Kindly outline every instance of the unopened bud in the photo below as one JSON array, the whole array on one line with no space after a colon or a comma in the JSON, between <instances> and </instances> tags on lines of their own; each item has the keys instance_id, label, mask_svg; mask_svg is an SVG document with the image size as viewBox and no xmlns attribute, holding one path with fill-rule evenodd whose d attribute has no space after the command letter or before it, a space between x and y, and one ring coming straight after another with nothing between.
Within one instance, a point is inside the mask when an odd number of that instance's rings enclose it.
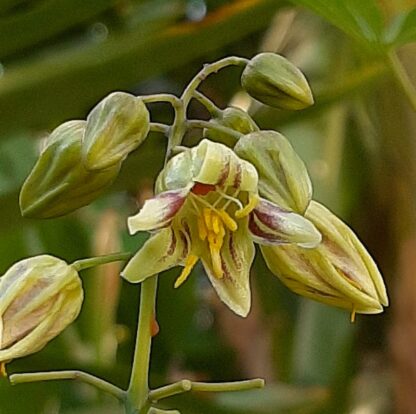
<instances>
[{"instance_id":1,"label":"unopened bud","mask_svg":"<svg viewBox=\"0 0 416 414\"><path fill-rule=\"evenodd\" d=\"M280 133L273 131L259 131L244 136L239 139L234 149L238 156L248 161L255 166L259 176L259 191L261 196L271 201L283 209L296 212L303 215L310 202L312 193L312 185L305 165L286 138Z\"/></svg>"},{"instance_id":2,"label":"unopened bud","mask_svg":"<svg viewBox=\"0 0 416 414\"><path fill-rule=\"evenodd\" d=\"M104 169L121 162L144 141L149 131L150 123L148 110L142 100L130 94L122 92L114 92L109 95L94 107L88 116L83 145L83 158L86 168L90 170L99 170Z\"/></svg>"},{"instance_id":3,"label":"unopened bud","mask_svg":"<svg viewBox=\"0 0 416 414\"><path fill-rule=\"evenodd\" d=\"M322 235L322 241L315 249L303 249L295 245L269 246L262 246L261 248L268 267L284 284L296 293L315 300L334 306L351 310L353 316L357 313L379 313L383 311L383 306L389 305L385 286L381 275L375 263L365 248L351 229L331 212L319 203L312 201L306 213L305 217L313 223Z\"/></svg>"},{"instance_id":4,"label":"unopened bud","mask_svg":"<svg viewBox=\"0 0 416 414\"><path fill-rule=\"evenodd\" d=\"M51 340L64 330L79 314L83 299L83 292L81 282L77 272L72 267L62 260L48 255L42 255L23 260L16 263L0 278L0 365L3 365L13 359L34 353L40 350Z\"/></svg>"},{"instance_id":5,"label":"unopened bud","mask_svg":"<svg viewBox=\"0 0 416 414\"><path fill-rule=\"evenodd\" d=\"M247 134L259 130L257 125L247 112L237 107L228 107L224 110L219 112L218 116L214 117L213 121L222 126L225 126L243 134ZM214 129L204 129L204 137L214 141L220 142L232 146L235 142L235 138L231 137L227 134Z\"/></svg>"},{"instance_id":6,"label":"unopened bud","mask_svg":"<svg viewBox=\"0 0 416 414\"><path fill-rule=\"evenodd\" d=\"M89 171L83 166L81 149L85 128L85 121L70 121L61 125L53 131L35 165L22 187L20 195L20 206L23 217L50 218L64 215L90 203L105 191L111 184L117 176L120 168L120 163L104 170L96 171Z\"/></svg>"},{"instance_id":7,"label":"unopened bud","mask_svg":"<svg viewBox=\"0 0 416 414\"><path fill-rule=\"evenodd\" d=\"M306 108L314 103L313 97L308 83L301 71L284 57L273 53L261 53L252 58L242 73L241 82L243 87L249 95L264 104L274 107L287 110L298 110Z\"/></svg>"}]
</instances>

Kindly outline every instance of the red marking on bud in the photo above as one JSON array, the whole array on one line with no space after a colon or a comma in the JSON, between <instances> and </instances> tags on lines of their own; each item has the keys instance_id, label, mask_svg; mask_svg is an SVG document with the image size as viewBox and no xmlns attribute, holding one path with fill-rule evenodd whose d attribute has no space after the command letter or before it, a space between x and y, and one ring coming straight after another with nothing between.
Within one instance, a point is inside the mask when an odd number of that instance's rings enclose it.
<instances>
[{"instance_id":1,"label":"red marking on bud","mask_svg":"<svg viewBox=\"0 0 416 414\"><path fill-rule=\"evenodd\" d=\"M193 187L192 186L191 192L197 195L205 195L209 193L210 192L215 190L215 185L205 184L196 182Z\"/></svg>"}]
</instances>

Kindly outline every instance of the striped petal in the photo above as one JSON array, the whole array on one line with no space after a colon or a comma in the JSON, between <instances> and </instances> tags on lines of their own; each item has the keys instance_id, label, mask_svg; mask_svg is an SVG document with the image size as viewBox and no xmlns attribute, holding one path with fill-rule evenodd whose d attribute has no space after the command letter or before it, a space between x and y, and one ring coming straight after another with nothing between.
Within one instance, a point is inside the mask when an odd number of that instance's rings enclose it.
<instances>
[{"instance_id":1,"label":"striped petal","mask_svg":"<svg viewBox=\"0 0 416 414\"><path fill-rule=\"evenodd\" d=\"M125 267L122 272L122 277L133 283L139 283L149 277L178 265L185 259L188 254L190 247L182 230L169 227L158 232L149 238L144 245Z\"/></svg>"},{"instance_id":2,"label":"striped petal","mask_svg":"<svg viewBox=\"0 0 416 414\"><path fill-rule=\"evenodd\" d=\"M131 235L139 231L150 231L160 229L168 225L179 210L183 205L190 190L191 186L187 186L178 190L165 191L146 201L139 213L134 216L128 218L128 227Z\"/></svg>"},{"instance_id":3,"label":"striped petal","mask_svg":"<svg viewBox=\"0 0 416 414\"><path fill-rule=\"evenodd\" d=\"M268 245L278 245L292 243L296 244L304 248L315 248L321 241L321 235L312 222L299 214L281 209L275 204L264 199L260 198L259 203L250 215L249 222L249 227L253 240L259 244Z\"/></svg>"},{"instance_id":4,"label":"striped petal","mask_svg":"<svg viewBox=\"0 0 416 414\"><path fill-rule=\"evenodd\" d=\"M251 297L249 281L250 269L254 258L255 250L254 245L249 236L247 230L247 226L241 223L237 231L233 232L228 231L225 237L223 246L220 252L221 265L223 273L221 278L215 276L211 258L209 254L202 255L202 262L209 278L214 288L222 301L233 311L244 318L249 312L251 305Z\"/></svg>"}]
</instances>

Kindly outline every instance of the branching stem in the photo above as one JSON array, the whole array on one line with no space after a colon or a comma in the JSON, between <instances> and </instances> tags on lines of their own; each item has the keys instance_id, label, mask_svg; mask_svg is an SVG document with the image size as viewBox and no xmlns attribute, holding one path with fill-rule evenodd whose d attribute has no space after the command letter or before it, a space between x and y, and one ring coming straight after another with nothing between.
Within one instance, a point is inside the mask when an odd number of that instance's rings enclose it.
<instances>
[{"instance_id":1,"label":"branching stem","mask_svg":"<svg viewBox=\"0 0 416 414\"><path fill-rule=\"evenodd\" d=\"M121 401L125 400L126 392L112 384L92 375L81 371L72 370L70 371L56 371L32 373L14 374L10 376L10 381L12 385L33 382L57 380L77 380L91 385L107 393L112 395Z\"/></svg>"}]
</instances>

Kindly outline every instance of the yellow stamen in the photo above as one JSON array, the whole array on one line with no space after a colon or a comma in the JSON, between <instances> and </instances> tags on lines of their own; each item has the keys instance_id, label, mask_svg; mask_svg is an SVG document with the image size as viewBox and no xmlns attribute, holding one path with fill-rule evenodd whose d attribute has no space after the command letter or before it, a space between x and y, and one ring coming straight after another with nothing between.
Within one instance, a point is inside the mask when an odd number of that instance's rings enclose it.
<instances>
[{"instance_id":1,"label":"yellow stamen","mask_svg":"<svg viewBox=\"0 0 416 414\"><path fill-rule=\"evenodd\" d=\"M204 241L207 237L208 232L206 227L205 224L204 219L200 216L198 216L198 222L197 220L198 226L198 233L201 240Z\"/></svg>"},{"instance_id":2,"label":"yellow stamen","mask_svg":"<svg viewBox=\"0 0 416 414\"><path fill-rule=\"evenodd\" d=\"M354 305L352 310L351 317L351 323L354 323L355 321L356 313L356 309Z\"/></svg>"},{"instance_id":3,"label":"yellow stamen","mask_svg":"<svg viewBox=\"0 0 416 414\"><path fill-rule=\"evenodd\" d=\"M212 210L208 208L204 208L203 211L203 215L206 227L208 231L212 231L213 227L212 226Z\"/></svg>"},{"instance_id":4,"label":"yellow stamen","mask_svg":"<svg viewBox=\"0 0 416 414\"><path fill-rule=\"evenodd\" d=\"M221 263L220 249L215 246L211 244L210 245L210 250L211 256L214 275L216 278L221 279L223 276L222 264Z\"/></svg>"},{"instance_id":5,"label":"yellow stamen","mask_svg":"<svg viewBox=\"0 0 416 414\"><path fill-rule=\"evenodd\" d=\"M238 218L242 218L248 215L254 210L257 205L259 201L259 197L256 195L249 194L249 201L247 205L242 209L236 211L235 216L238 220Z\"/></svg>"},{"instance_id":6,"label":"yellow stamen","mask_svg":"<svg viewBox=\"0 0 416 414\"><path fill-rule=\"evenodd\" d=\"M180 275L176 280L174 286L174 288L178 288L180 286L186 281L192 270L195 265L199 259L196 255L190 254L187 258L185 264L185 266Z\"/></svg>"},{"instance_id":7,"label":"yellow stamen","mask_svg":"<svg viewBox=\"0 0 416 414\"><path fill-rule=\"evenodd\" d=\"M238 227L237 224L230 216L225 210L222 209L217 211L217 214L221 217L222 221L225 225L230 231L236 231Z\"/></svg>"},{"instance_id":8,"label":"yellow stamen","mask_svg":"<svg viewBox=\"0 0 416 414\"><path fill-rule=\"evenodd\" d=\"M4 377L7 377L6 364L5 362L0 362L0 375Z\"/></svg>"},{"instance_id":9,"label":"yellow stamen","mask_svg":"<svg viewBox=\"0 0 416 414\"><path fill-rule=\"evenodd\" d=\"M219 234L220 230L220 226L224 226L223 225L220 218L217 214L213 213L212 216L212 225L213 231L215 234Z\"/></svg>"}]
</instances>

